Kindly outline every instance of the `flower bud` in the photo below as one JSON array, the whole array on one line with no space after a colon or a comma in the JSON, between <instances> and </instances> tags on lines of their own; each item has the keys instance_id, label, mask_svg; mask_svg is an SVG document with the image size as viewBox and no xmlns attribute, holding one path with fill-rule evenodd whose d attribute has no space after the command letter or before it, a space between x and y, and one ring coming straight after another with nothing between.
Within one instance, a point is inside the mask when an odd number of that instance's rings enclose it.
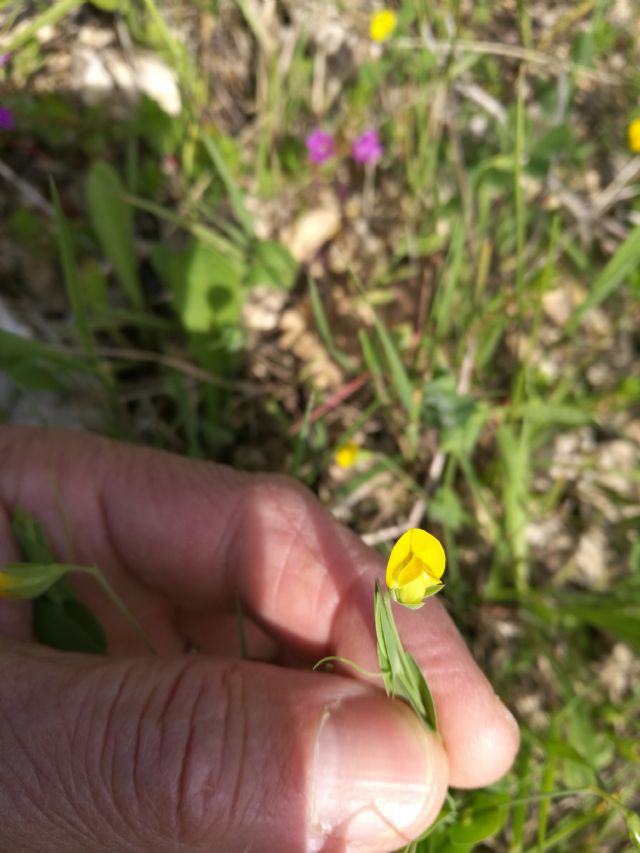
<instances>
[{"instance_id":1,"label":"flower bud","mask_svg":"<svg viewBox=\"0 0 640 853\"><path fill-rule=\"evenodd\" d=\"M0 571L0 598L25 599L32 599L45 592L57 581L67 573L69 567L57 564L42 564L14 563L5 565Z\"/></svg>"}]
</instances>

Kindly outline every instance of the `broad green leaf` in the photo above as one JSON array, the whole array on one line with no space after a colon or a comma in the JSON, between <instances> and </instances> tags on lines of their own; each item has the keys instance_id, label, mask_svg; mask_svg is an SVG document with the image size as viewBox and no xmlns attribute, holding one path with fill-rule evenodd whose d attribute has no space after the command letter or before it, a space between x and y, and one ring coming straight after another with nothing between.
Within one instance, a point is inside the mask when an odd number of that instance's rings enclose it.
<instances>
[{"instance_id":1,"label":"broad green leaf","mask_svg":"<svg viewBox=\"0 0 640 853\"><path fill-rule=\"evenodd\" d=\"M137 270L137 264L133 234L133 218L131 206L124 200L125 188L115 170L108 163L98 162L92 166L87 178L86 189L90 219L105 254L111 263L115 273L131 305L139 309L143 307L143 300Z\"/></svg>"},{"instance_id":2,"label":"broad green leaf","mask_svg":"<svg viewBox=\"0 0 640 853\"><path fill-rule=\"evenodd\" d=\"M298 267L297 263L286 247L277 241L269 240L260 240L251 246L247 260L248 268L244 283L248 286L260 285L288 289L293 285Z\"/></svg>"},{"instance_id":3,"label":"broad green leaf","mask_svg":"<svg viewBox=\"0 0 640 853\"><path fill-rule=\"evenodd\" d=\"M34 601L33 620L34 633L38 641L50 647L65 651L82 652L105 655L107 650L106 637L100 624L90 611L80 602L74 599L65 599L59 602L53 600L47 596L42 596Z\"/></svg>"},{"instance_id":4,"label":"broad green leaf","mask_svg":"<svg viewBox=\"0 0 640 853\"><path fill-rule=\"evenodd\" d=\"M507 802L504 795L498 795L486 792L480 792L474 796L471 804L462 811L449 833L450 841L455 844L479 843L495 835L503 828L507 815Z\"/></svg>"},{"instance_id":5,"label":"broad green leaf","mask_svg":"<svg viewBox=\"0 0 640 853\"><path fill-rule=\"evenodd\" d=\"M192 333L207 333L213 329L238 324L242 305L242 290L243 268L241 263L212 247L196 243L184 249L174 251L165 246L158 246L153 250L151 258L157 272L174 293L177 311L186 330Z\"/></svg>"}]
</instances>

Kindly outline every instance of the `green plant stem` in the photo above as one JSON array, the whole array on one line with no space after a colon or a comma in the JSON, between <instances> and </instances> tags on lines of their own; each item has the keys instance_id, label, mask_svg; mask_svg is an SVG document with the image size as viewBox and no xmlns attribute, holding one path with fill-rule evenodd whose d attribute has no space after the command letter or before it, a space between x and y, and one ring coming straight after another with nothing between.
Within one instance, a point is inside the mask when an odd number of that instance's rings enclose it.
<instances>
[{"instance_id":1,"label":"green plant stem","mask_svg":"<svg viewBox=\"0 0 640 853\"><path fill-rule=\"evenodd\" d=\"M96 566L73 566L71 570L80 571L89 574L94 578L125 619L143 641L150 652L155 655L157 651L146 633L125 604L112 587L104 576Z\"/></svg>"},{"instance_id":2,"label":"green plant stem","mask_svg":"<svg viewBox=\"0 0 640 853\"><path fill-rule=\"evenodd\" d=\"M83 5L84 0L60 0L38 16L28 25L13 37L4 43L0 43L0 52L5 53L13 53L25 44L39 32L43 27L55 24L75 9Z\"/></svg>"}]
</instances>

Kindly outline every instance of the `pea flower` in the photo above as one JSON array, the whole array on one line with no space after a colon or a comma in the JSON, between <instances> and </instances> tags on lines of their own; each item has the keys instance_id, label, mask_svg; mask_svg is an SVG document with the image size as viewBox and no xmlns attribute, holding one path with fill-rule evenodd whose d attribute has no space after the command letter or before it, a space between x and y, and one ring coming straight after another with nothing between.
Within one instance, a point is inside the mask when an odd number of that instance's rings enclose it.
<instances>
[{"instance_id":1,"label":"pea flower","mask_svg":"<svg viewBox=\"0 0 640 853\"><path fill-rule=\"evenodd\" d=\"M637 118L631 122L628 127L628 143L630 150L634 153L640 153L640 118Z\"/></svg>"},{"instance_id":2,"label":"pea flower","mask_svg":"<svg viewBox=\"0 0 640 853\"><path fill-rule=\"evenodd\" d=\"M417 528L412 528L404 533L395 544L389 557L386 573L386 582L395 601L413 609L421 607L425 598L438 592L442 587L441 578L445 570L446 558L444 550L438 539L427 532Z\"/></svg>"},{"instance_id":3,"label":"pea flower","mask_svg":"<svg viewBox=\"0 0 640 853\"><path fill-rule=\"evenodd\" d=\"M5 65L10 61L11 55L8 53L4 53L0 54L0 67L4 66Z\"/></svg>"},{"instance_id":4,"label":"pea flower","mask_svg":"<svg viewBox=\"0 0 640 853\"><path fill-rule=\"evenodd\" d=\"M338 466L345 469L351 467L356 461L359 454L359 447L355 441L351 440L338 448L335 454L335 461Z\"/></svg>"},{"instance_id":5,"label":"pea flower","mask_svg":"<svg viewBox=\"0 0 640 853\"><path fill-rule=\"evenodd\" d=\"M373 41L382 42L389 38L397 26L397 16L392 10L384 9L374 13L371 17L370 22L370 36Z\"/></svg>"},{"instance_id":6,"label":"pea flower","mask_svg":"<svg viewBox=\"0 0 640 853\"><path fill-rule=\"evenodd\" d=\"M15 120L13 112L8 108L0 106L0 129L7 130L13 130L15 127Z\"/></svg>"},{"instance_id":7,"label":"pea flower","mask_svg":"<svg viewBox=\"0 0 640 853\"><path fill-rule=\"evenodd\" d=\"M384 148L381 142L377 129L369 129L357 137L353 142L351 150L352 156L355 161L359 163L373 165L381 159L384 153Z\"/></svg>"},{"instance_id":8,"label":"pea flower","mask_svg":"<svg viewBox=\"0 0 640 853\"><path fill-rule=\"evenodd\" d=\"M321 164L331 159L335 156L335 141L333 135L318 128L306 136L305 143L307 148L309 161L315 164Z\"/></svg>"},{"instance_id":9,"label":"pea flower","mask_svg":"<svg viewBox=\"0 0 640 853\"><path fill-rule=\"evenodd\" d=\"M22 563L6 564L0 571L0 598L23 599L31 599L45 592L57 581L67 573L69 567L56 564L45 565Z\"/></svg>"}]
</instances>

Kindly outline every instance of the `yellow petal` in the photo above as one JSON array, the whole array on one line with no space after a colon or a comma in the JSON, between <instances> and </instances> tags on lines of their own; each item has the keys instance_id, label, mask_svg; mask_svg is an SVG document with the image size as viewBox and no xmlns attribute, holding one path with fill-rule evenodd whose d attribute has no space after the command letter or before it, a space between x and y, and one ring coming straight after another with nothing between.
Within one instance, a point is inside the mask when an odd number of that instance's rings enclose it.
<instances>
[{"instance_id":1,"label":"yellow petal","mask_svg":"<svg viewBox=\"0 0 640 853\"><path fill-rule=\"evenodd\" d=\"M395 597L401 603L410 606L416 606L422 603L426 589L425 575L422 573L416 579L405 585L395 590Z\"/></svg>"},{"instance_id":2,"label":"yellow petal","mask_svg":"<svg viewBox=\"0 0 640 853\"><path fill-rule=\"evenodd\" d=\"M640 153L640 117L631 122L628 127L628 143L630 150L634 153Z\"/></svg>"},{"instance_id":3,"label":"yellow petal","mask_svg":"<svg viewBox=\"0 0 640 853\"><path fill-rule=\"evenodd\" d=\"M404 533L396 542L392 550L388 560L386 574L386 583L389 588L393 588L395 583L395 579L397 575L408 562L411 556L411 530Z\"/></svg>"},{"instance_id":4,"label":"yellow petal","mask_svg":"<svg viewBox=\"0 0 640 853\"><path fill-rule=\"evenodd\" d=\"M431 586L439 586L445 567L446 559L443 547L436 537L418 528L413 528L402 535L395 544L389 557L386 574L386 583L396 600L408 606L418 606Z\"/></svg>"},{"instance_id":5,"label":"yellow petal","mask_svg":"<svg viewBox=\"0 0 640 853\"><path fill-rule=\"evenodd\" d=\"M421 560L412 554L408 563L399 570L394 577L395 585L400 588L408 585L418 578L425 574L425 567Z\"/></svg>"},{"instance_id":6,"label":"yellow petal","mask_svg":"<svg viewBox=\"0 0 640 853\"><path fill-rule=\"evenodd\" d=\"M370 36L372 40L379 42L385 41L391 35L395 29L397 24L397 16L392 10L387 9L376 12L372 16L370 22Z\"/></svg>"},{"instance_id":7,"label":"yellow petal","mask_svg":"<svg viewBox=\"0 0 640 853\"><path fill-rule=\"evenodd\" d=\"M425 565L426 570L432 577L437 579L441 578L444 572L446 563L446 557L443 547L437 538L431 534L423 530L415 528L408 532L411 534L411 550Z\"/></svg>"},{"instance_id":8,"label":"yellow petal","mask_svg":"<svg viewBox=\"0 0 640 853\"><path fill-rule=\"evenodd\" d=\"M351 467L356 461L359 451L358 445L354 441L350 441L338 448L335 454L335 461L337 465L343 468Z\"/></svg>"}]
</instances>

